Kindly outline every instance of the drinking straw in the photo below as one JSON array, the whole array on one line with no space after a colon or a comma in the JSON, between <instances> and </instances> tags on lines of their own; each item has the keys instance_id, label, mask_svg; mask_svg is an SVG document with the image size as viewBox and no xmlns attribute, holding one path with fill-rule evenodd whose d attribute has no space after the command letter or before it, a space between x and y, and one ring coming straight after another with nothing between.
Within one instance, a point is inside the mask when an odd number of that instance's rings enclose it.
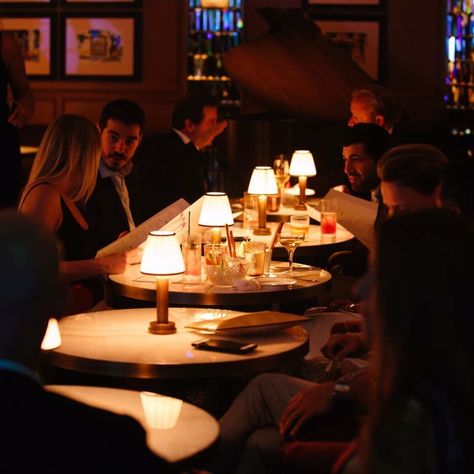
<instances>
[{"instance_id":1,"label":"drinking straw","mask_svg":"<svg viewBox=\"0 0 474 474\"><path fill-rule=\"evenodd\" d=\"M188 226L187 233L189 237L190 234L190 223L191 215L191 211L188 211Z\"/></svg>"},{"instance_id":2,"label":"drinking straw","mask_svg":"<svg viewBox=\"0 0 474 474\"><path fill-rule=\"evenodd\" d=\"M274 234L270 245L269 250L273 250L273 249L276 244L278 237L281 232L284 222L282 221L280 221Z\"/></svg>"},{"instance_id":3,"label":"drinking straw","mask_svg":"<svg viewBox=\"0 0 474 474\"><path fill-rule=\"evenodd\" d=\"M232 251L232 255L233 257L237 257L236 253L236 249L235 240L233 235L233 231L231 229L229 232L231 241Z\"/></svg>"},{"instance_id":4,"label":"drinking straw","mask_svg":"<svg viewBox=\"0 0 474 474\"><path fill-rule=\"evenodd\" d=\"M229 249L229 254L231 257L235 256L233 254L232 243L230 235L230 232L228 224L225 224L226 234L228 247Z\"/></svg>"}]
</instances>

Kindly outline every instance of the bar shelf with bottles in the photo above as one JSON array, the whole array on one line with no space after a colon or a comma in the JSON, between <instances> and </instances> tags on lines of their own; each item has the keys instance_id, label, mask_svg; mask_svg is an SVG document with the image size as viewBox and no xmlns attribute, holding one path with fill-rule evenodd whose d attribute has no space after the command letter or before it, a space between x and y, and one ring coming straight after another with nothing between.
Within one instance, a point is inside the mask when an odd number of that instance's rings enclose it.
<instances>
[{"instance_id":1,"label":"bar shelf with bottles","mask_svg":"<svg viewBox=\"0 0 474 474\"><path fill-rule=\"evenodd\" d=\"M219 97L223 116L229 116L236 115L240 112L241 96L239 89L233 84L224 67L223 56L228 50L242 43L243 23L243 0L229 0L227 8L204 8L201 4L201 0L189 0L187 75L188 92L197 92L208 93Z\"/></svg>"},{"instance_id":2,"label":"bar shelf with bottles","mask_svg":"<svg viewBox=\"0 0 474 474\"><path fill-rule=\"evenodd\" d=\"M447 65L445 81L446 90L444 98L447 108L454 110L474 110L474 0L447 0L446 29L446 51Z\"/></svg>"}]
</instances>

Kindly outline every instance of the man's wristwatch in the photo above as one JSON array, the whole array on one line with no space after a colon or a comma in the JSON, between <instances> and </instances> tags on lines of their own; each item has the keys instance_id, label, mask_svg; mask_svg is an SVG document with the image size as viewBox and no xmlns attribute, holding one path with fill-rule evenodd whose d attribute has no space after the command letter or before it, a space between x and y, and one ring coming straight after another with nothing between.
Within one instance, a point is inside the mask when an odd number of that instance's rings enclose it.
<instances>
[{"instance_id":1,"label":"man's wristwatch","mask_svg":"<svg viewBox=\"0 0 474 474\"><path fill-rule=\"evenodd\" d=\"M351 400L351 390L350 383L354 378L358 376L362 373L366 371L366 368L362 368L357 370L350 372L342 376L335 381L333 388L332 397L335 402L343 401L346 402Z\"/></svg>"},{"instance_id":2,"label":"man's wristwatch","mask_svg":"<svg viewBox=\"0 0 474 474\"><path fill-rule=\"evenodd\" d=\"M338 402L345 402L349 401L350 397L350 391L351 391L349 383L344 381L340 382L341 381L336 381L334 384L333 388L332 397L333 401Z\"/></svg>"}]
</instances>

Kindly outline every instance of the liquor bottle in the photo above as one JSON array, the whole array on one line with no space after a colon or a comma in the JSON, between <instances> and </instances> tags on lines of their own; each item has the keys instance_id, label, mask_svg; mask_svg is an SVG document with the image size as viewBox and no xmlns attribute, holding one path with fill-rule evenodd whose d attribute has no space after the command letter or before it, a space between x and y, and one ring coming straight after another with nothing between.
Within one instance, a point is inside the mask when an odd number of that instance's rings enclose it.
<instances>
[{"instance_id":1,"label":"liquor bottle","mask_svg":"<svg viewBox=\"0 0 474 474\"><path fill-rule=\"evenodd\" d=\"M194 76L198 78L203 76L204 74L204 60L205 56L200 54L195 54L194 57Z\"/></svg>"},{"instance_id":2,"label":"liquor bottle","mask_svg":"<svg viewBox=\"0 0 474 474\"><path fill-rule=\"evenodd\" d=\"M201 31L202 29L202 11L203 10L198 9L194 10L194 30L197 31Z\"/></svg>"},{"instance_id":3,"label":"liquor bottle","mask_svg":"<svg viewBox=\"0 0 474 474\"><path fill-rule=\"evenodd\" d=\"M227 74L226 73L223 62L223 57L221 54L217 54L219 55L216 55L216 76L220 76L218 77L224 76Z\"/></svg>"},{"instance_id":4,"label":"liquor bottle","mask_svg":"<svg viewBox=\"0 0 474 474\"><path fill-rule=\"evenodd\" d=\"M212 53L211 55L207 55L205 62L204 71L204 75L213 77L217 75L217 71L216 58Z\"/></svg>"}]
</instances>

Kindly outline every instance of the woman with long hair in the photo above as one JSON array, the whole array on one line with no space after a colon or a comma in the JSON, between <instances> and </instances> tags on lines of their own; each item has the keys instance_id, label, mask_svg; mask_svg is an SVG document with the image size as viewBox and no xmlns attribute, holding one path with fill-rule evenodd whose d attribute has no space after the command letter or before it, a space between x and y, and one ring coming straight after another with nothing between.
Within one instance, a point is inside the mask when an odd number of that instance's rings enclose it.
<instances>
[{"instance_id":1,"label":"woman with long hair","mask_svg":"<svg viewBox=\"0 0 474 474\"><path fill-rule=\"evenodd\" d=\"M474 432L474 346L472 342L474 323L471 295L474 282L474 225L469 220L445 210L434 210L392 218L381 227L374 266L373 310L368 324L373 332L373 370L376 383L375 402L360 440L359 455L353 458L342 472L375 473L449 473L474 472L474 464L468 451Z\"/></svg>"},{"instance_id":2,"label":"woman with long hair","mask_svg":"<svg viewBox=\"0 0 474 474\"><path fill-rule=\"evenodd\" d=\"M103 274L124 272L127 261L127 253L95 258L90 249L89 240L89 227L81 211L82 207L92 194L95 186L101 153L100 136L96 126L88 120L78 115L62 115L49 125L44 135L30 173L29 178L20 198L19 212L31 216L56 233L62 245L62 260L60 270L63 280L67 282L82 281ZM97 301L98 285L89 280L85 284L95 295Z\"/></svg>"}]
</instances>

